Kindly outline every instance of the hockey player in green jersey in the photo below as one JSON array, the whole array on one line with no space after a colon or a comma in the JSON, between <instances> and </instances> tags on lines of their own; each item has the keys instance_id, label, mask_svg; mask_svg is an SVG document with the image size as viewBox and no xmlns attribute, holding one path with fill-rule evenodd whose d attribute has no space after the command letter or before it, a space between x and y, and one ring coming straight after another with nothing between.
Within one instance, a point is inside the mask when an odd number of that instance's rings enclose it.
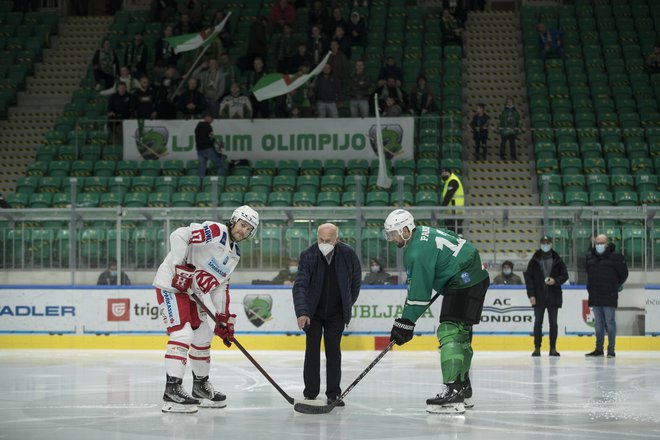
<instances>
[{"instance_id":1,"label":"hockey player in green jersey","mask_svg":"<svg viewBox=\"0 0 660 440\"><path fill-rule=\"evenodd\" d=\"M401 317L395 320L390 339L400 346L412 339L416 321L425 312L434 292L444 295L437 334L440 345L441 367L445 389L435 397L427 400L427 411L433 413L462 413L471 406L472 389L468 377L473 352L470 338L472 326L480 322L485 295L489 285L488 274L475 247L452 231L424 226L416 227L411 213L399 208L388 215L384 225L387 240L404 249L404 263L407 275L408 288L406 301Z\"/></svg>"}]
</instances>

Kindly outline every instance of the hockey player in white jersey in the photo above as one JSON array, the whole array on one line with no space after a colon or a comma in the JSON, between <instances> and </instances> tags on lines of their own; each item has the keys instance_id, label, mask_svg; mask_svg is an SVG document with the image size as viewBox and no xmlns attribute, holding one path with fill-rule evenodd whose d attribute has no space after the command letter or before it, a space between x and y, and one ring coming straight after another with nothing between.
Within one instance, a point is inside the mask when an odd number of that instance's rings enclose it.
<instances>
[{"instance_id":1,"label":"hockey player in white jersey","mask_svg":"<svg viewBox=\"0 0 660 440\"><path fill-rule=\"evenodd\" d=\"M195 413L199 407L221 408L226 406L226 396L214 389L208 379L210 367L210 351L211 341L214 333L222 338L226 346L230 346L233 339L235 315L229 313L229 279L240 258L239 242L255 235L259 220L258 213L248 206L241 206L234 211L229 222L225 224L209 221L179 228L170 235L170 251L159 268L153 282L160 307L160 314L169 335L165 357L166 384L162 412ZM206 314L191 297L190 292L201 296L209 294L215 308L217 319L223 324L212 329L207 322ZM190 362L193 376L192 396L181 387L188 358Z\"/></svg>"}]
</instances>

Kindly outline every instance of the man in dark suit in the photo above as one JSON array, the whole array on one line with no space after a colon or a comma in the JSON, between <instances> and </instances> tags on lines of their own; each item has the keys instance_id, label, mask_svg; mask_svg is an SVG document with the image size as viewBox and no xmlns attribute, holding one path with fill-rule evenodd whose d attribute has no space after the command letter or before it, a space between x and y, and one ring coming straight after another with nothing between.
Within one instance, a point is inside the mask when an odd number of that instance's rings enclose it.
<instances>
[{"instance_id":1,"label":"man in dark suit","mask_svg":"<svg viewBox=\"0 0 660 440\"><path fill-rule=\"evenodd\" d=\"M320 343L323 335L325 345L327 382L326 387L326 395L330 404L341 395L341 356L340 343L344 328L350 322L352 307L358 297L361 284L361 266L355 251L346 244L339 242L339 231L336 225L327 222L318 227L317 242L301 253L296 280L293 287L293 298L298 327L306 332L306 348L303 374L305 386L303 393L306 399L315 399L320 391ZM345 405L340 401L339 406Z\"/></svg>"}]
</instances>

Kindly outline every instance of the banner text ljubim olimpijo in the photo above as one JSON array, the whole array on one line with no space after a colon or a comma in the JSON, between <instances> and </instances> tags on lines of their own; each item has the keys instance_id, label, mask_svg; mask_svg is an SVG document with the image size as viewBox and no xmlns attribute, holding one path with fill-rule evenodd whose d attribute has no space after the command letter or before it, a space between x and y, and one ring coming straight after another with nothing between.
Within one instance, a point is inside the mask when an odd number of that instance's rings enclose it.
<instances>
[{"instance_id":1,"label":"banner text ljubim olimpijo","mask_svg":"<svg viewBox=\"0 0 660 440\"><path fill-rule=\"evenodd\" d=\"M215 135L224 142L224 152L230 160L247 159L251 161L266 159L274 160L331 159L360 159L373 160L378 158L375 147L376 129L375 118L342 118L338 119L282 119L242 120L215 120L212 125ZM128 120L123 122L124 160L161 159L196 160L194 130L199 120L144 120ZM403 159L413 159L414 118L410 117L386 118L381 120L383 142L387 158L392 160Z\"/></svg>"}]
</instances>

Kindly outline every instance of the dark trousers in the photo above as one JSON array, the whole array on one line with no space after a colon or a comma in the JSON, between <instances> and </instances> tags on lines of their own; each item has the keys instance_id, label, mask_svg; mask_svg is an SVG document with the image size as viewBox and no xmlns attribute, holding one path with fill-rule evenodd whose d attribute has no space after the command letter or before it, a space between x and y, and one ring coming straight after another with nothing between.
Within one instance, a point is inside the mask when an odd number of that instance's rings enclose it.
<instances>
[{"instance_id":1,"label":"dark trousers","mask_svg":"<svg viewBox=\"0 0 660 440\"><path fill-rule=\"evenodd\" d=\"M534 307L535 320L534 325L534 343L536 348L540 348L542 341L542 329L545 311L547 308L549 321L549 326L550 348L555 348L558 332L557 318L558 314L558 307Z\"/></svg>"},{"instance_id":2,"label":"dark trousers","mask_svg":"<svg viewBox=\"0 0 660 440\"><path fill-rule=\"evenodd\" d=\"M474 135L475 147L475 153L476 159L479 159L480 155L483 159L486 159L487 149L487 137Z\"/></svg>"},{"instance_id":3,"label":"dark trousers","mask_svg":"<svg viewBox=\"0 0 660 440\"><path fill-rule=\"evenodd\" d=\"M106 89L112 87L115 82L115 77L102 71L101 69L94 69L93 72L96 83L99 84L103 83L103 85Z\"/></svg>"},{"instance_id":4,"label":"dark trousers","mask_svg":"<svg viewBox=\"0 0 660 440\"><path fill-rule=\"evenodd\" d=\"M306 398L316 398L320 391L320 352L321 336L324 340L326 360L326 397L331 398L337 398L341 393L340 383L341 379L341 353L340 344L344 328L343 314L339 313L327 318L313 317L306 333L306 345L303 376L305 386L303 394Z\"/></svg>"},{"instance_id":5,"label":"dark trousers","mask_svg":"<svg viewBox=\"0 0 660 440\"><path fill-rule=\"evenodd\" d=\"M511 159L515 160L517 159L516 148L516 135L509 135L501 137L500 152L500 158L504 160L505 154L505 145L508 140L509 143Z\"/></svg>"}]
</instances>

